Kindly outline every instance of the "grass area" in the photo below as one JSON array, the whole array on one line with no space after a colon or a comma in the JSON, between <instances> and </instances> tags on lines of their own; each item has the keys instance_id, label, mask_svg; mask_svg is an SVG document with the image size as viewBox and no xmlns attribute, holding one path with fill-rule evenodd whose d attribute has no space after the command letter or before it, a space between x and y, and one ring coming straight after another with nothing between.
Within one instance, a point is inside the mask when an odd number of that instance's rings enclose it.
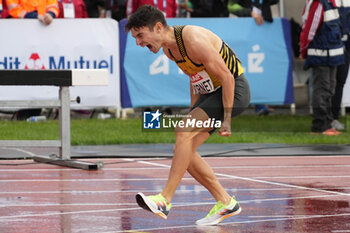
<instances>
[{"instance_id":1,"label":"grass area","mask_svg":"<svg viewBox=\"0 0 350 233\"><path fill-rule=\"evenodd\" d=\"M338 136L311 135L310 131L311 123L311 116L300 116L280 115L268 116L242 115L232 120L232 131L233 133L231 137L221 137L214 133L207 141L207 143L278 143L301 144L348 144L350 141L350 133L347 131ZM108 119L104 120L92 119L71 119L71 141L72 145L97 145L120 144L149 143L174 143L175 139L173 131L164 132L162 131L156 131L150 132L142 130L142 119L134 118L125 120L119 119ZM57 120L51 120L43 122L9 121L2 120L0 123L0 140L50 140L59 138L59 125ZM350 123L350 119L341 119L346 126Z\"/></svg>"}]
</instances>

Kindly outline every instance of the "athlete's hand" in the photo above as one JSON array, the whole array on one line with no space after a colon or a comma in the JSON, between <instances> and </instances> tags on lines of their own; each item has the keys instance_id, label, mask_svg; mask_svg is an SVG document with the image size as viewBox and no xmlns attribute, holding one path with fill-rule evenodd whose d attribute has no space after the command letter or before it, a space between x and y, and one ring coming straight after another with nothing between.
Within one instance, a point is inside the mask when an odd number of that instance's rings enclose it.
<instances>
[{"instance_id":1,"label":"athlete's hand","mask_svg":"<svg viewBox=\"0 0 350 233\"><path fill-rule=\"evenodd\" d=\"M220 129L218 132L218 133L220 136L224 136L228 137L231 136L231 121L227 120L224 120Z\"/></svg>"}]
</instances>

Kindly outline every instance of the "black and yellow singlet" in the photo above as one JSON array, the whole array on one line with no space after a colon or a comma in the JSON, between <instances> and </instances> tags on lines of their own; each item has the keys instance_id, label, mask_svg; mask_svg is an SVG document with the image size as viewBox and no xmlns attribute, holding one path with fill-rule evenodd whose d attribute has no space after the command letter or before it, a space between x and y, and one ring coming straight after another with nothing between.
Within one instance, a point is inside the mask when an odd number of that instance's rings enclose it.
<instances>
[{"instance_id":1,"label":"black and yellow singlet","mask_svg":"<svg viewBox=\"0 0 350 233\"><path fill-rule=\"evenodd\" d=\"M172 57L173 57L178 67L190 76L193 76L203 71L205 71L205 67L201 64L197 64L192 61L187 55L182 36L182 31L185 26L184 25L180 26L174 26L174 32L178 47L181 54L183 60L177 62L171 53L170 49L169 52ZM239 60L236 55L230 47L222 40L222 46L219 52L224 61L226 65L233 75L235 79L236 78L243 73L243 69ZM215 90L220 87L221 87L221 83L219 79L213 75L207 72ZM193 82L192 85L193 87Z\"/></svg>"}]
</instances>

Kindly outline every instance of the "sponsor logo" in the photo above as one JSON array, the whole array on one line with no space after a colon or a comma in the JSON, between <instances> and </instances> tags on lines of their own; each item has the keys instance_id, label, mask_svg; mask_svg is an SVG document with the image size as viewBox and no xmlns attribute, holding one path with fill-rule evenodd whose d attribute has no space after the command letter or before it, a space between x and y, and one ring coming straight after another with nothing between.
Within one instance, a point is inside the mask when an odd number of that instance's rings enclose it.
<instances>
[{"instance_id":1,"label":"sponsor logo","mask_svg":"<svg viewBox=\"0 0 350 233\"><path fill-rule=\"evenodd\" d=\"M202 77L197 73L195 74L190 76L191 82L194 83L195 83L203 79L203 77Z\"/></svg>"},{"instance_id":2,"label":"sponsor logo","mask_svg":"<svg viewBox=\"0 0 350 233\"><path fill-rule=\"evenodd\" d=\"M26 64L24 68L25 69L33 69L37 70L41 69L45 69L45 67L40 58L39 54L37 53L32 53L29 58L29 59Z\"/></svg>"},{"instance_id":3,"label":"sponsor logo","mask_svg":"<svg viewBox=\"0 0 350 233\"><path fill-rule=\"evenodd\" d=\"M87 59L84 55L79 56L75 59L67 56L43 56L38 53L32 52L27 61L21 57L11 56L6 56L0 57L0 69L54 69L58 70L63 69L108 69L111 75L114 73L114 57L111 55L103 59Z\"/></svg>"}]
</instances>

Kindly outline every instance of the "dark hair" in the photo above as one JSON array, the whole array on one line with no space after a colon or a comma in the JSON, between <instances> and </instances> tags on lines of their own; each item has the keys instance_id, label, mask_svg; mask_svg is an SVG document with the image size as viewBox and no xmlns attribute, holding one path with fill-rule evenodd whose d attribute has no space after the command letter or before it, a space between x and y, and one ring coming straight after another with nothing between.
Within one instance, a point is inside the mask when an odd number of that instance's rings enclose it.
<instances>
[{"instance_id":1,"label":"dark hair","mask_svg":"<svg viewBox=\"0 0 350 233\"><path fill-rule=\"evenodd\" d=\"M125 28L126 32L130 31L132 28L139 29L139 28L147 26L153 32L153 28L157 22L158 22L162 23L164 27L168 26L164 16L163 12L156 8L150 5L144 5L137 9L137 11L130 16L127 23L126 22Z\"/></svg>"}]
</instances>

